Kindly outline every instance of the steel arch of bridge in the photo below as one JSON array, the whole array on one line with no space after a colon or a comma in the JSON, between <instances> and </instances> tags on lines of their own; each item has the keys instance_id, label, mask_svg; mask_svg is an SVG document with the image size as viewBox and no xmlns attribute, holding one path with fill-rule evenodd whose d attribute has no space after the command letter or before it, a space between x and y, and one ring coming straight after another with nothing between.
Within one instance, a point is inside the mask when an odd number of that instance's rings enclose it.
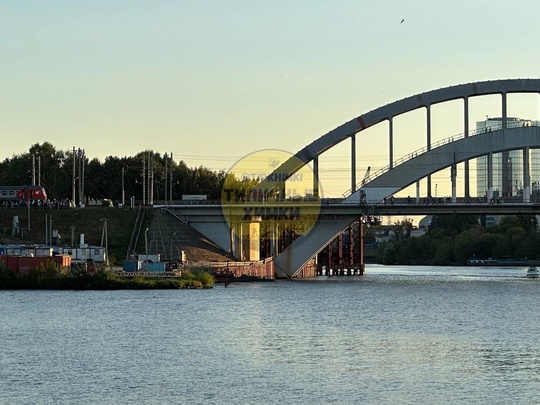
<instances>
[{"instance_id":1,"label":"steel arch of bridge","mask_svg":"<svg viewBox=\"0 0 540 405\"><path fill-rule=\"evenodd\" d=\"M477 157L487 155L489 161L494 153L522 149L524 156L523 162L528 162L529 148L540 148L540 126L528 126L486 131L473 136L457 139L420 154L413 153L408 155L409 159L367 182L354 194L347 199L359 202L359 193L362 192L366 201L378 202L387 197L391 196L410 185L430 175L448 167L452 167L451 173L452 185L452 201L456 202L456 176L457 172L456 165L462 162L466 162ZM523 182L524 186L523 202L530 202L530 185L529 166L524 164ZM487 197L492 198L493 190L488 188Z\"/></svg>"},{"instance_id":2,"label":"steel arch of bridge","mask_svg":"<svg viewBox=\"0 0 540 405\"><path fill-rule=\"evenodd\" d=\"M530 148L540 148L540 128L534 127L508 128L507 103L507 93L540 93L540 79L509 79L462 84L417 94L380 107L357 117L328 132L299 151L275 170L275 172L293 174L306 164L312 162L315 175L314 190L317 195L318 158L321 154L347 139L351 138L351 188L348 202L355 201L361 202L360 191L367 199L379 200L400 190L420 179L427 177L428 196L431 196L431 174L461 162L465 162L465 196L469 198L469 159L506 150L523 149L525 157ZM365 129L385 121L389 121L389 164L386 172L362 185L356 184L356 135ZM393 119L397 116L417 109L426 107L427 117L427 131L426 144L423 152L410 157L394 167L393 148ZM294 277L308 261L336 236L339 227L342 231L348 224L346 217L332 225L322 222L317 230L315 240L310 240L312 235L298 240L289 245L276 259L276 266L289 277ZM463 136L443 144L433 144L431 140L431 106L437 104L462 98L464 107ZM497 94L502 95L501 112L501 129L482 134L469 130L469 98ZM523 176L528 177L528 168Z\"/></svg>"},{"instance_id":3,"label":"steel arch of bridge","mask_svg":"<svg viewBox=\"0 0 540 405\"><path fill-rule=\"evenodd\" d=\"M471 132L469 128L469 98L479 96L498 94L502 95L501 116L503 129L507 127L507 93L540 93L540 79L509 79L504 80L484 81L457 85L417 94L380 107L359 116L335 128L306 146L281 165L275 172L293 174L306 164L312 162L316 178L318 178L318 158L321 154L347 139L351 139L351 194L355 193L359 187L356 181L356 135L362 131L368 128L385 121L389 121L389 147L388 156L390 169L393 169L394 160L393 151L393 120L396 116L422 108L426 108L427 116L427 131L426 148L428 152L432 148L431 133L431 106L437 104L454 100L463 99L464 107L463 134L466 139ZM465 195L469 197L468 161L465 161ZM431 195L431 182L428 176L428 195ZM314 192L318 192L318 186L314 183Z\"/></svg>"}]
</instances>

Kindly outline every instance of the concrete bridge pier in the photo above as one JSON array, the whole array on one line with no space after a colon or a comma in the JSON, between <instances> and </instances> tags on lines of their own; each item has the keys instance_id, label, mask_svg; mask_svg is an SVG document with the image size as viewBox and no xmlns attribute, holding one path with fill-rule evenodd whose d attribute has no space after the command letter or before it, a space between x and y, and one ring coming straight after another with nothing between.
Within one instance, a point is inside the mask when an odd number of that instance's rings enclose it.
<instances>
[{"instance_id":1,"label":"concrete bridge pier","mask_svg":"<svg viewBox=\"0 0 540 405\"><path fill-rule=\"evenodd\" d=\"M260 221L253 220L251 221L238 221L231 223L231 251L233 255L241 260L255 261L260 260Z\"/></svg>"}]
</instances>

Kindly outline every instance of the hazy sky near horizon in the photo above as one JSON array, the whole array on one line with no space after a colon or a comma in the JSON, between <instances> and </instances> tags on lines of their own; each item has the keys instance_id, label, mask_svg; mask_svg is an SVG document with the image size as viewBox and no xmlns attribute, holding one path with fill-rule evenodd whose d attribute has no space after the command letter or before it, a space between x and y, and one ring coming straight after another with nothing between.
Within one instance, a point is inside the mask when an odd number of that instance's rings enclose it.
<instances>
[{"instance_id":1,"label":"hazy sky near horizon","mask_svg":"<svg viewBox=\"0 0 540 405\"><path fill-rule=\"evenodd\" d=\"M174 154L175 160L183 160L190 166L203 165L216 170L229 169L239 158L260 149L280 149L293 153L346 121L382 105L428 90L469 82L498 79L539 77L540 55L538 51L540 2L531 0L516 1L426 0L337 1L297 0L252 1L242 0L214 1L62 0L54 1L0 1L1 90L0 95L2 145L0 159L27 152L31 145L48 141L61 150L84 148L88 157L104 160L106 156L131 156L143 150ZM421 115L412 114L410 119L397 120L396 132L404 134L397 144L405 153L423 146L424 134L412 140L407 135L426 125ZM359 146L359 174L370 164L375 167L384 161L388 145L376 136ZM435 116L440 138L462 132L463 125L454 113L462 107L452 105ZM510 99L509 114L539 120L538 98ZM327 165L335 167L335 177L345 176L349 144L331 150ZM488 115L497 115L497 103L489 99L474 106L476 115L471 120L479 120Z\"/></svg>"}]
</instances>

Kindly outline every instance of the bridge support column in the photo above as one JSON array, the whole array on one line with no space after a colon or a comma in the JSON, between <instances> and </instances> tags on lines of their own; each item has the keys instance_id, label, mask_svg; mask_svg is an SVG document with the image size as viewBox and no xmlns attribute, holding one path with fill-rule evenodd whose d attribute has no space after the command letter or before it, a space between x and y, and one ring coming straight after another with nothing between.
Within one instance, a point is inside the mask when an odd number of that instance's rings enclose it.
<instances>
[{"instance_id":1,"label":"bridge support column","mask_svg":"<svg viewBox=\"0 0 540 405\"><path fill-rule=\"evenodd\" d=\"M344 264L343 255L343 232L341 232L338 236L337 240L338 248L338 266L342 266Z\"/></svg>"},{"instance_id":2,"label":"bridge support column","mask_svg":"<svg viewBox=\"0 0 540 405\"><path fill-rule=\"evenodd\" d=\"M418 179L416 182L416 203L419 204L420 202L420 182Z\"/></svg>"},{"instance_id":3,"label":"bridge support column","mask_svg":"<svg viewBox=\"0 0 540 405\"><path fill-rule=\"evenodd\" d=\"M256 221L246 222L238 221L231 224L230 234L231 232L231 254L241 260L260 260L260 223Z\"/></svg>"},{"instance_id":4,"label":"bridge support column","mask_svg":"<svg viewBox=\"0 0 540 405\"><path fill-rule=\"evenodd\" d=\"M488 181L487 197L488 203L493 197L493 154L490 152L487 156L487 161Z\"/></svg>"},{"instance_id":5,"label":"bridge support column","mask_svg":"<svg viewBox=\"0 0 540 405\"><path fill-rule=\"evenodd\" d=\"M470 196L470 187L469 160L464 161L464 196L469 199ZM469 135L468 133L469 131L469 108L468 97L464 97L464 136L466 139Z\"/></svg>"},{"instance_id":6,"label":"bridge support column","mask_svg":"<svg viewBox=\"0 0 540 405\"><path fill-rule=\"evenodd\" d=\"M431 151L431 114L430 105L426 105L426 114L427 120L426 124L427 140L427 151ZM431 179L431 175L427 175L427 195L428 197L432 197Z\"/></svg>"},{"instance_id":7,"label":"bridge support column","mask_svg":"<svg viewBox=\"0 0 540 405\"><path fill-rule=\"evenodd\" d=\"M359 242L358 240L359 247L358 251L359 251L358 263L359 275L363 275L365 271L364 256L364 229L365 225L361 217L358 222L359 222L358 232L359 236Z\"/></svg>"},{"instance_id":8,"label":"bridge support column","mask_svg":"<svg viewBox=\"0 0 540 405\"><path fill-rule=\"evenodd\" d=\"M256 260L260 260L260 222L243 222L242 225L243 244L242 259L251 261Z\"/></svg>"},{"instance_id":9,"label":"bridge support column","mask_svg":"<svg viewBox=\"0 0 540 405\"><path fill-rule=\"evenodd\" d=\"M242 228L240 227L241 222L230 222L230 254L234 257L241 259L242 246L242 237L241 232Z\"/></svg>"},{"instance_id":10,"label":"bridge support column","mask_svg":"<svg viewBox=\"0 0 540 405\"><path fill-rule=\"evenodd\" d=\"M451 177L452 197L452 203L456 203L456 184L457 170L457 166L454 162L451 167Z\"/></svg>"},{"instance_id":11,"label":"bridge support column","mask_svg":"<svg viewBox=\"0 0 540 405\"><path fill-rule=\"evenodd\" d=\"M313 157L313 196L316 198L320 197L319 196L319 180L318 182L319 176L319 165L318 156Z\"/></svg>"},{"instance_id":12,"label":"bridge support column","mask_svg":"<svg viewBox=\"0 0 540 405\"><path fill-rule=\"evenodd\" d=\"M355 239L355 225L357 225L353 222L348 228L349 235L348 256L348 263L351 268L354 268L354 248L357 243Z\"/></svg>"},{"instance_id":13,"label":"bridge support column","mask_svg":"<svg viewBox=\"0 0 540 405\"><path fill-rule=\"evenodd\" d=\"M270 255L271 257L275 257L279 254L278 247L278 228L274 221L272 221L270 225L271 229L270 230Z\"/></svg>"},{"instance_id":14,"label":"bridge support column","mask_svg":"<svg viewBox=\"0 0 540 405\"><path fill-rule=\"evenodd\" d=\"M530 152L530 148L526 146L523 150L523 203L529 203L531 194L530 187L530 165L529 167L530 160L529 156Z\"/></svg>"},{"instance_id":15,"label":"bridge support column","mask_svg":"<svg viewBox=\"0 0 540 405\"><path fill-rule=\"evenodd\" d=\"M393 119L392 116L389 120L389 166L391 170L393 167Z\"/></svg>"},{"instance_id":16,"label":"bridge support column","mask_svg":"<svg viewBox=\"0 0 540 405\"><path fill-rule=\"evenodd\" d=\"M502 94L502 129L507 129L507 95L504 91Z\"/></svg>"},{"instance_id":17,"label":"bridge support column","mask_svg":"<svg viewBox=\"0 0 540 405\"><path fill-rule=\"evenodd\" d=\"M354 193L356 190L356 134L352 134L351 137L351 193Z\"/></svg>"}]
</instances>

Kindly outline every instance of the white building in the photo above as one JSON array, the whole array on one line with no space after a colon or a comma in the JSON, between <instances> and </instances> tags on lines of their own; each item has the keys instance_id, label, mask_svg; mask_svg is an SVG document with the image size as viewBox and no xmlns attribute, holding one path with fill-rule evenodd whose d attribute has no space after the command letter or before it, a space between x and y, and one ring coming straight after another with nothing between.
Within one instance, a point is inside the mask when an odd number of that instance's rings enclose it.
<instances>
[{"instance_id":1,"label":"white building","mask_svg":"<svg viewBox=\"0 0 540 405\"><path fill-rule=\"evenodd\" d=\"M523 192L523 175L524 171L523 150L514 150L492 154L492 173L493 199L505 197L520 196ZM487 156L483 156L476 159L477 172L476 176L477 184L477 197L486 197L488 194L488 160ZM529 165L531 182L531 194L534 196L540 193L540 150L531 148ZM484 121L480 121L476 123L476 131L479 132L494 130L498 130L502 128L502 117L488 118ZM539 122L530 120L512 117L507 117L507 127L511 128L525 126L538 126Z\"/></svg>"}]
</instances>

